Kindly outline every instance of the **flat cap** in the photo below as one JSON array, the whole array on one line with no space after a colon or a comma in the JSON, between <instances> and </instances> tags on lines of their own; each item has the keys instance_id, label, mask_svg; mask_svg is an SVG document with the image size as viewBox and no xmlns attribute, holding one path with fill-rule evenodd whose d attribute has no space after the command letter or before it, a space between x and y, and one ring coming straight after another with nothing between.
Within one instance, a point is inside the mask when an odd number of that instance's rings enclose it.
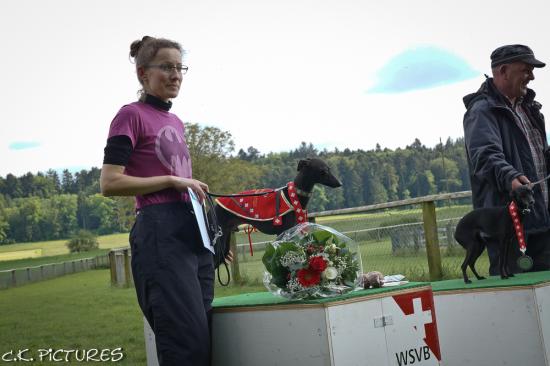
<instances>
[{"instance_id":1,"label":"flat cap","mask_svg":"<svg viewBox=\"0 0 550 366\"><path fill-rule=\"evenodd\" d=\"M493 68L500 65L505 64L516 62L523 62L538 68L542 68L546 64L536 59L532 50L528 46L517 44L514 45L508 45L502 46L494 50L491 54L491 67Z\"/></svg>"}]
</instances>

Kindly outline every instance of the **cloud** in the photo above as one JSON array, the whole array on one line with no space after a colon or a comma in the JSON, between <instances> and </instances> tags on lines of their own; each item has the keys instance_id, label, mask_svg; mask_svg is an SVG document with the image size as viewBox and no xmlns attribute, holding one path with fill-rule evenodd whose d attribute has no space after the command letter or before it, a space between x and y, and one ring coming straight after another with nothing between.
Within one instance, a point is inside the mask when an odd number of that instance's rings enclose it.
<instances>
[{"instance_id":1,"label":"cloud","mask_svg":"<svg viewBox=\"0 0 550 366\"><path fill-rule=\"evenodd\" d=\"M39 142L35 141L17 141L10 144L9 147L10 150L20 150L29 149L37 147L41 145Z\"/></svg>"},{"instance_id":2,"label":"cloud","mask_svg":"<svg viewBox=\"0 0 550 366\"><path fill-rule=\"evenodd\" d=\"M458 82L463 81L478 76L480 73L472 68L467 62L460 57L446 50L431 46L425 46L406 50L391 59L378 71L377 76L378 80L376 84L366 92L371 93L399 93L411 91L419 89L426 89Z\"/></svg>"}]
</instances>

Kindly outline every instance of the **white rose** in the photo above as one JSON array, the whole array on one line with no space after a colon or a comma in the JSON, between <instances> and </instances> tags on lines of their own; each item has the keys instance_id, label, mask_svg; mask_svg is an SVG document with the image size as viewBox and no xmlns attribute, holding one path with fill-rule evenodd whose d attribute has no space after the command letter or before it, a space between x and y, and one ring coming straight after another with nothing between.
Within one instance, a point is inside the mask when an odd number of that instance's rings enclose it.
<instances>
[{"instance_id":1,"label":"white rose","mask_svg":"<svg viewBox=\"0 0 550 366\"><path fill-rule=\"evenodd\" d=\"M338 273L337 269L333 267L327 267L323 273L323 276L328 280L333 280L337 277Z\"/></svg>"}]
</instances>

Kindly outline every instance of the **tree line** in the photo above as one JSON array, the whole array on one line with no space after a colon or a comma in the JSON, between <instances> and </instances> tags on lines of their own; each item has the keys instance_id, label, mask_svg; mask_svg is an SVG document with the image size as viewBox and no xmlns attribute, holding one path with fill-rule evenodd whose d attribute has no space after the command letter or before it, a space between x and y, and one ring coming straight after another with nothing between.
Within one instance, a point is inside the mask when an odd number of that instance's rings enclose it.
<instances>
[{"instance_id":1,"label":"tree line","mask_svg":"<svg viewBox=\"0 0 550 366\"><path fill-rule=\"evenodd\" d=\"M296 149L286 152L263 154L253 146L235 153L234 144L231 133L217 128L188 123L186 127L186 137L193 163L193 177L208 183L211 192L222 193L234 193L248 189L281 187L296 176L298 160L310 157L318 157L328 162L332 172L344 183L341 188L333 189L316 185L309 207L310 212L344 208L397 200L437 193L469 190L470 186L463 139L450 139L431 148L424 145L417 139L404 148L393 149L381 148L378 144L374 150L317 150L313 144L304 142ZM60 175L54 170L34 174L30 173L17 177L12 174L0 178L0 244L67 238L80 229L86 229L98 234L105 234L129 231L134 219L134 205L132 197L104 197L100 194L99 183L100 169L94 168L73 173L65 169Z\"/></svg>"}]
</instances>

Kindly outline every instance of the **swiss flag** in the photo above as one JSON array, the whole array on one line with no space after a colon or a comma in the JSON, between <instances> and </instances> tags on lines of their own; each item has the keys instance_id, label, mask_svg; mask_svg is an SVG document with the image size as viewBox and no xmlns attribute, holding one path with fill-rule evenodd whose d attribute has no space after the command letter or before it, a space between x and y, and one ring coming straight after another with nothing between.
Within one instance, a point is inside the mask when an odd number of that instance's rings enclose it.
<instances>
[{"instance_id":1,"label":"swiss flag","mask_svg":"<svg viewBox=\"0 0 550 366\"><path fill-rule=\"evenodd\" d=\"M422 337L424 341L438 360L441 361L440 349L437 331L437 326L434 307L433 296L431 291L418 291L394 296L393 298L412 326Z\"/></svg>"}]
</instances>

